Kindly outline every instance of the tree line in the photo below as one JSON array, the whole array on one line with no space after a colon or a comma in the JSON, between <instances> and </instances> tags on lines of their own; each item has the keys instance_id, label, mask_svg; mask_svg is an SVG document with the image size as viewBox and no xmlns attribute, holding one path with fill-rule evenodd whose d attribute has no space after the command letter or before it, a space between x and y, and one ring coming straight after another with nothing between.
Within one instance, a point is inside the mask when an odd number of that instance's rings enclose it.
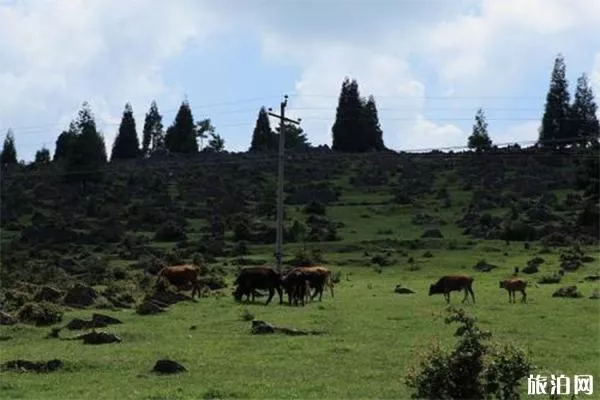
<instances>
[{"instance_id":1,"label":"tree line","mask_svg":"<svg viewBox=\"0 0 600 400\"><path fill-rule=\"evenodd\" d=\"M210 119L195 121L188 102L183 101L171 126L164 130L162 117L154 100L145 118L141 145L139 141L131 104L126 104L118 131L112 147L111 160L141 158L163 153L193 154L200 152L224 152L225 141L216 131ZM559 148L572 145L585 147L597 143L600 136L600 127L594 95L586 74L582 74L577 80L576 90L572 102L569 92L564 58L560 53L555 59L538 137L538 146L544 148ZM357 81L346 77L342 83L334 122L331 129L333 151L356 153L386 150L374 96L361 97ZM57 138L53 161L63 160L70 166L80 168L85 166L96 167L108 161L103 137L96 127L93 114L88 103L84 102L77 118ZM254 153L268 153L277 151L281 127L271 128L267 111L263 105L259 111L248 151ZM491 149L492 145L484 110L480 107L476 113L472 132L467 141L468 147L479 152ZM302 127L285 123L285 149L307 149L312 147ZM0 155L0 165L18 163L13 132L9 128ZM35 163L51 162L49 149L43 148L35 154ZM203 142L208 139L206 148Z\"/></svg>"},{"instance_id":2,"label":"tree line","mask_svg":"<svg viewBox=\"0 0 600 400\"><path fill-rule=\"evenodd\" d=\"M598 138L600 138L600 125L597 115L597 105L594 99L594 94L586 74L582 74L578 77L573 101L571 101L566 76L566 67L564 57L559 53L555 59L540 127L537 146L546 149L557 149L572 146L586 147L598 144ZM485 151L491 149L492 143L487 130L488 126L484 111L480 107L476 114L471 136L468 139L468 147L477 151Z\"/></svg>"}]
</instances>

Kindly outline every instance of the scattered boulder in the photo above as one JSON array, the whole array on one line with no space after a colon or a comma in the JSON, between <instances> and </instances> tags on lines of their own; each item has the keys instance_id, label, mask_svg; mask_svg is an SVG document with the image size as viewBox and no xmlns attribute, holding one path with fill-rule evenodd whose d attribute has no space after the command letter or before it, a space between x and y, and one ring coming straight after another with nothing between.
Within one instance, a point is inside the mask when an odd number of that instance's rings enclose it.
<instances>
[{"instance_id":1,"label":"scattered boulder","mask_svg":"<svg viewBox=\"0 0 600 400\"><path fill-rule=\"evenodd\" d=\"M42 286L39 290L34 297L34 301L38 302L42 301L46 301L54 303L58 303L64 294L64 292L54 287L50 286Z\"/></svg>"},{"instance_id":2,"label":"scattered boulder","mask_svg":"<svg viewBox=\"0 0 600 400\"><path fill-rule=\"evenodd\" d=\"M97 324L111 325L112 324L122 324L122 321L113 317L108 316L103 314L94 313L92 316L92 321L93 321Z\"/></svg>"},{"instance_id":3,"label":"scattered boulder","mask_svg":"<svg viewBox=\"0 0 600 400\"><path fill-rule=\"evenodd\" d=\"M488 272L496 268L497 268L497 266L492 264L487 263L485 260L481 260L477 262L473 268L481 272Z\"/></svg>"},{"instance_id":4,"label":"scattered boulder","mask_svg":"<svg viewBox=\"0 0 600 400\"><path fill-rule=\"evenodd\" d=\"M265 334L280 333L293 336L312 335L320 335L324 333L319 331L305 331L294 329L282 327L278 327L264 321L254 320L253 319L252 324L251 334Z\"/></svg>"},{"instance_id":5,"label":"scattered boulder","mask_svg":"<svg viewBox=\"0 0 600 400\"><path fill-rule=\"evenodd\" d=\"M46 326L61 322L63 315L63 311L55 304L48 302L43 302L35 303L31 302L24 305L18 312L17 317L20 322L34 324L37 326Z\"/></svg>"},{"instance_id":6,"label":"scattered boulder","mask_svg":"<svg viewBox=\"0 0 600 400\"><path fill-rule=\"evenodd\" d=\"M566 286L568 287L563 287L558 289L558 290L553 293L552 297L560 297L575 298L579 298L583 297L583 296L576 286Z\"/></svg>"},{"instance_id":7,"label":"scattered boulder","mask_svg":"<svg viewBox=\"0 0 600 400\"><path fill-rule=\"evenodd\" d=\"M24 360L19 359L5 362L1 366L3 371L10 370L24 372L51 372L61 368L64 364L61 360L57 359L53 359L46 362L41 361L39 362L35 362Z\"/></svg>"},{"instance_id":8,"label":"scattered boulder","mask_svg":"<svg viewBox=\"0 0 600 400\"><path fill-rule=\"evenodd\" d=\"M414 294L415 292L408 288L404 287L400 284L395 287L394 292L400 294Z\"/></svg>"},{"instance_id":9,"label":"scattered boulder","mask_svg":"<svg viewBox=\"0 0 600 400\"><path fill-rule=\"evenodd\" d=\"M64 340L83 340L83 344L100 344L117 343L123 341L120 337L114 334L106 332L101 331L97 332L93 331L88 333L78 335L74 337L61 339Z\"/></svg>"},{"instance_id":10,"label":"scattered boulder","mask_svg":"<svg viewBox=\"0 0 600 400\"><path fill-rule=\"evenodd\" d=\"M77 283L68 291L63 300L64 304L74 307L83 308L92 305L95 301L99 294L92 288L83 284Z\"/></svg>"},{"instance_id":11,"label":"scattered boulder","mask_svg":"<svg viewBox=\"0 0 600 400\"><path fill-rule=\"evenodd\" d=\"M157 361L152 370L154 372L163 374L167 374L178 373L187 371L185 367L178 363L178 362L167 359L162 359Z\"/></svg>"},{"instance_id":12,"label":"scattered boulder","mask_svg":"<svg viewBox=\"0 0 600 400\"><path fill-rule=\"evenodd\" d=\"M17 323L18 322L16 318L9 314L1 310L0 311L0 325L13 325Z\"/></svg>"},{"instance_id":13,"label":"scattered boulder","mask_svg":"<svg viewBox=\"0 0 600 400\"><path fill-rule=\"evenodd\" d=\"M597 275L589 275L583 278L583 281L595 281L600 280L600 274L595 274Z\"/></svg>"},{"instance_id":14,"label":"scattered boulder","mask_svg":"<svg viewBox=\"0 0 600 400\"><path fill-rule=\"evenodd\" d=\"M154 301L148 300L146 300L137 306L136 311L137 314L142 315L151 315L160 313L166 311L166 309L162 307Z\"/></svg>"},{"instance_id":15,"label":"scattered boulder","mask_svg":"<svg viewBox=\"0 0 600 400\"><path fill-rule=\"evenodd\" d=\"M89 329L94 328L94 324L93 321L84 320L79 318L75 318L69 322L65 327L70 330L78 330Z\"/></svg>"},{"instance_id":16,"label":"scattered boulder","mask_svg":"<svg viewBox=\"0 0 600 400\"><path fill-rule=\"evenodd\" d=\"M443 238L443 235L439 229L435 228L433 229L429 229L424 232L421 236L423 238Z\"/></svg>"}]
</instances>

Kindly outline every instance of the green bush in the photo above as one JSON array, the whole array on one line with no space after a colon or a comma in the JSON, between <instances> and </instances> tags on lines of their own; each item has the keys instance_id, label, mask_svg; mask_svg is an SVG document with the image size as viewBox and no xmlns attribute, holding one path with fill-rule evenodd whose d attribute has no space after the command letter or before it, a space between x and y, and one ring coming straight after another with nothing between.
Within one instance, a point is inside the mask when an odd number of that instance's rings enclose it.
<instances>
[{"instance_id":1,"label":"green bush","mask_svg":"<svg viewBox=\"0 0 600 400\"><path fill-rule=\"evenodd\" d=\"M421 357L418 367L409 368L405 381L407 386L415 390L411 398L428 399L490 399L494 398L506 400L518 399L520 381L531 373L534 367L527 354L522 350L512 345L506 346L491 345L486 343L492 336L490 332L482 330L477 326L475 317L467 316L464 310L449 307L445 323L449 324L455 322L461 324L454 335L460 338L454 350L449 353L445 351L438 345L433 345L429 351Z\"/></svg>"}]
</instances>

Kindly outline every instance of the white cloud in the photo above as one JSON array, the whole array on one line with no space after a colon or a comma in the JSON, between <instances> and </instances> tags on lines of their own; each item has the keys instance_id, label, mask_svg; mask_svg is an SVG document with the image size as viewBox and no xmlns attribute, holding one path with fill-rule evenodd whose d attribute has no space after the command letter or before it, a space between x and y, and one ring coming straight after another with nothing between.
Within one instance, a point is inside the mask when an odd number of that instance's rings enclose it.
<instances>
[{"instance_id":1,"label":"white cloud","mask_svg":"<svg viewBox=\"0 0 600 400\"><path fill-rule=\"evenodd\" d=\"M74 117L83 100L88 100L96 116L111 123L119 116L126 100L131 102L138 118L142 118L152 98L174 96L181 100L181 94L164 85L162 71L165 62L181 53L190 39L201 40L222 29L216 16L192 0L182 0L174 3L131 0L125 4L112 0L28 0L0 6L0 91L4 94L0 98L0 127L14 126L17 144L30 141L26 136L39 136L39 130L22 128L45 124L50 120L58 121L47 136L55 138L64 123ZM110 148L116 129L114 125L105 128L105 141ZM52 148L54 143L46 143Z\"/></svg>"}]
</instances>

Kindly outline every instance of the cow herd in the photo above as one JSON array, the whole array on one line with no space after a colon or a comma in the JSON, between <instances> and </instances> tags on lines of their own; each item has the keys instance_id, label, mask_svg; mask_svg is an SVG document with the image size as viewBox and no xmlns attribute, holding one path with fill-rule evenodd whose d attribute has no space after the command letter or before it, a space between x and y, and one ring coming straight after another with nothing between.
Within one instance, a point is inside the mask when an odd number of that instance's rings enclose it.
<instances>
[{"instance_id":1,"label":"cow herd","mask_svg":"<svg viewBox=\"0 0 600 400\"><path fill-rule=\"evenodd\" d=\"M328 268L321 266L304 266L294 268L282 274L269 267L259 266L242 268L233 284L237 287L232 293L236 301L242 301L246 295L246 302L254 301L256 296L263 296L257 291L262 290L268 291L268 297L265 304L270 304L276 292L279 297L279 303L283 304L283 292L287 293L289 305L304 305L318 296L321 302L325 286L329 287L333 299L334 294L332 273ZM157 283L162 279L166 279L180 290L186 287L192 286L192 299L196 293L200 294L199 268L192 265L180 265L163 268L158 274ZM438 294L443 294L446 302L450 303L450 292L455 291L465 291L464 303L470 295L475 304L475 295L473 289L474 278L466 275L445 275L429 287L429 295ZM499 282L499 288L508 290L509 302L515 302L515 294L518 290L522 295L521 300L524 304L527 300L526 290L527 282L517 278L510 278Z\"/></svg>"}]
</instances>

